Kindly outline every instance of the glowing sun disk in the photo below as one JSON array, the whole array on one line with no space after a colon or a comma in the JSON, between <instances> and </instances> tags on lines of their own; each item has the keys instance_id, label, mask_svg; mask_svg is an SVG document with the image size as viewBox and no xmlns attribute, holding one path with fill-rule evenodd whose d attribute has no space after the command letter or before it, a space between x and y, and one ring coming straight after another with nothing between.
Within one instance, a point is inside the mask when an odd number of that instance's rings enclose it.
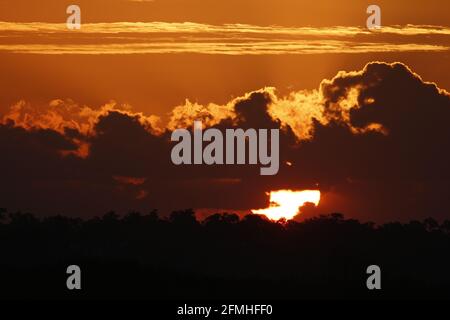
<instances>
[{"instance_id":1,"label":"glowing sun disk","mask_svg":"<svg viewBox=\"0 0 450 320\"><path fill-rule=\"evenodd\" d=\"M270 204L268 208L264 209L253 209L251 210L253 214L259 214L267 216L270 220L279 220L283 218L288 219L286 220L292 219L298 214L301 207L308 203L313 203L316 207L319 204L321 196L320 191L316 190L295 191L289 190L280 190L278 191L272 191L269 193L270 197Z\"/></svg>"}]
</instances>

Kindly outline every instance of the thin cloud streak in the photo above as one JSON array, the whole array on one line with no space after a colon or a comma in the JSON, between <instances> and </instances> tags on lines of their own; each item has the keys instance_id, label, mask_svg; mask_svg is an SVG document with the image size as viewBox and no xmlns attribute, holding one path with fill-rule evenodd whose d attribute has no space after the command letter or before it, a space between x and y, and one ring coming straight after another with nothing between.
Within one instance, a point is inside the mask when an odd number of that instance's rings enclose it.
<instances>
[{"instance_id":1,"label":"thin cloud streak","mask_svg":"<svg viewBox=\"0 0 450 320\"><path fill-rule=\"evenodd\" d=\"M83 24L81 29L74 32L91 33L158 33L162 32L167 33L230 33L234 34L251 33L297 35L338 36L344 37L365 34L378 34L383 33L388 34L411 35L433 34L438 35L450 35L450 28L442 26L424 25L388 26L384 26L380 29L371 31L364 27L342 26L320 27L289 27L273 25L274 26L260 26L245 24L234 24L214 25L189 22L178 23L174 22L114 22L112 23L89 23ZM0 22L0 31L27 31L43 33L60 32L67 32L66 23L52 23L36 22L28 23Z\"/></svg>"},{"instance_id":2,"label":"thin cloud streak","mask_svg":"<svg viewBox=\"0 0 450 320\"><path fill-rule=\"evenodd\" d=\"M32 23L22 23L0 22L0 50L17 53L48 54L141 54L188 53L235 55L265 55L343 53L392 52L412 52L416 51L437 52L448 50L450 28L435 26L387 26L373 32L365 28L340 26L323 28L303 27L259 26L242 24L212 25L187 22L183 23L154 22L150 23L138 22L126 22L83 24L81 30L68 30L65 24L57 24L36 22Z\"/></svg>"},{"instance_id":3,"label":"thin cloud streak","mask_svg":"<svg viewBox=\"0 0 450 320\"><path fill-rule=\"evenodd\" d=\"M197 43L193 42L177 43L152 43L144 44L140 43L122 44L86 45L42 45L38 44L22 45L0 45L0 51L8 51L16 53L41 54L55 55L62 54L100 55L104 54L119 55L134 54L155 54L188 53L231 55L272 55L295 54L360 53L379 52L416 52L431 51L438 52L447 51L448 47L433 45L409 44L369 43L359 43L337 42L335 41L315 43L310 41L305 43L301 42L290 42L284 41L282 42L242 43Z\"/></svg>"}]
</instances>

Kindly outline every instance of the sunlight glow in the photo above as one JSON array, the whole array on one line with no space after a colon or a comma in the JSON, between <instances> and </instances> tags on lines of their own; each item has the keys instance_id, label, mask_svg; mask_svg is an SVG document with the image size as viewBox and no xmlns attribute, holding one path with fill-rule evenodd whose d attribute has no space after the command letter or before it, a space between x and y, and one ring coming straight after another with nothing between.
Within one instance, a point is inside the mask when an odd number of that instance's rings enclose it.
<instances>
[{"instance_id":1,"label":"sunlight glow","mask_svg":"<svg viewBox=\"0 0 450 320\"><path fill-rule=\"evenodd\" d=\"M269 193L270 197L270 206L265 209L253 209L251 210L253 214L259 214L267 216L269 219L277 221L284 218L288 220L293 219L298 214L301 207L308 203L313 203L316 207L319 204L321 196L320 191L316 190L295 191L289 190L280 190L278 191L272 191Z\"/></svg>"}]
</instances>

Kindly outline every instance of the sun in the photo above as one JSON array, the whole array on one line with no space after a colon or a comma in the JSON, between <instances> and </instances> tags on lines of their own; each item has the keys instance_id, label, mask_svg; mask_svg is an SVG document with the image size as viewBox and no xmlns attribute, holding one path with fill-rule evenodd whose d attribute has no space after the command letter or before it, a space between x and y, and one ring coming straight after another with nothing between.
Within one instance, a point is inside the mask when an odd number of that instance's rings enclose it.
<instances>
[{"instance_id":1,"label":"sun","mask_svg":"<svg viewBox=\"0 0 450 320\"><path fill-rule=\"evenodd\" d=\"M270 197L270 204L268 208L264 209L253 209L251 210L253 214L258 214L267 216L269 219L277 221L283 218L287 220L293 219L299 212L300 208L307 203L311 203L318 207L321 196L320 191L316 190L293 191L291 190L280 190L278 191L272 191L269 193Z\"/></svg>"}]
</instances>

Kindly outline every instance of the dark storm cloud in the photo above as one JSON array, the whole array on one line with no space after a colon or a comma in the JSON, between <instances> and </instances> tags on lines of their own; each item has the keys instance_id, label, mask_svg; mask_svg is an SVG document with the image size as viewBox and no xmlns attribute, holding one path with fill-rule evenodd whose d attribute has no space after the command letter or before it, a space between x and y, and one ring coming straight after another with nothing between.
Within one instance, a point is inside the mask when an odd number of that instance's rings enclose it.
<instances>
[{"instance_id":1,"label":"dark storm cloud","mask_svg":"<svg viewBox=\"0 0 450 320\"><path fill-rule=\"evenodd\" d=\"M304 144L298 154L299 165L307 172L319 173L325 183L338 194L351 195L353 211L370 216L377 216L384 219L397 216L402 217L428 215L448 216L450 211L447 199L449 191L450 130L448 124L450 113L450 98L449 94L437 88L435 84L425 83L403 64L370 63L362 72L341 74L330 82L325 81L322 85L325 96L325 113L331 109L333 104L343 98L353 88L358 88L357 107L351 109L349 115L350 125L354 128L364 128L374 123L382 125L386 134L372 131L361 134L349 134L345 127L334 122L328 125L316 124L314 140Z\"/></svg>"},{"instance_id":2,"label":"dark storm cloud","mask_svg":"<svg viewBox=\"0 0 450 320\"><path fill-rule=\"evenodd\" d=\"M101 214L110 209L125 211L132 209L145 210L156 208L167 210L192 207L245 210L267 206L266 191L281 189L320 189L324 196L316 213L340 211L356 217L378 221L433 216L439 218L449 217L450 173L448 166L450 155L450 95L433 84L424 82L402 63L389 64L373 62L358 72L341 72L331 80L324 80L318 91L293 93L290 98L279 98L270 87L234 100L225 106L189 106L190 110L175 109L171 125L191 123L199 109L209 125L222 129L233 127L248 128L282 128L280 144L280 170L277 176L259 176L259 166L174 166L170 159L170 130L157 129L156 118L110 108L98 111L70 106L78 121L76 125L64 117L64 126L57 125L59 117L37 116L27 109L29 117L23 117L23 109L13 111L0 127L1 166L5 172L1 184L0 205L13 209L27 209L44 213L64 213L80 215ZM63 108L63 101L51 104ZM85 154L79 151L85 145Z\"/></svg>"}]
</instances>

